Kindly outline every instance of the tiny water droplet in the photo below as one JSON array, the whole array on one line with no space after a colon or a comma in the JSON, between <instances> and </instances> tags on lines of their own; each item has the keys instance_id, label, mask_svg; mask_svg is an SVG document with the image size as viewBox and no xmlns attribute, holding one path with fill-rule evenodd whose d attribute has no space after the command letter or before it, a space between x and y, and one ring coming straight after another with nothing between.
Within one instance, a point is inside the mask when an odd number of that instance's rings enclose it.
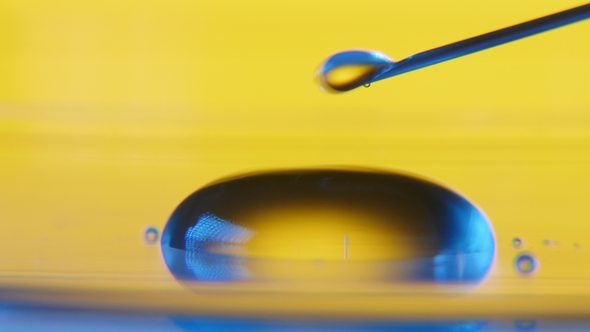
<instances>
[{"instance_id":1,"label":"tiny water droplet","mask_svg":"<svg viewBox=\"0 0 590 332\"><path fill-rule=\"evenodd\" d=\"M531 254L525 253L517 255L515 262L515 267L518 273L522 275L530 275L536 272L538 266L538 262L536 258Z\"/></svg>"},{"instance_id":2,"label":"tiny water droplet","mask_svg":"<svg viewBox=\"0 0 590 332\"><path fill-rule=\"evenodd\" d=\"M385 71L392 67L396 63L380 52L374 51L344 51L333 55L323 62L316 74L316 78L320 87L325 91L330 92L345 92L361 86L368 87L373 80Z\"/></svg>"},{"instance_id":3,"label":"tiny water droplet","mask_svg":"<svg viewBox=\"0 0 590 332\"><path fill-rule=\"evenodd\" d=\"M512 240L512 245L513 247L518 249L519 247L520 249L523 243L523 241L519 238L517 237Z\"/></svg>"},{"instance_id":4,"label":"tiny water droplet","mask_svg":"<svg viewBox=\"0 0 590 332\"><path fill-rule=\"evenodd\" d=\"M144 241L148 244L152 245L157 243L159 236L159 232L157 228L152 226L149 227L144 230Z\"/></svg>"}]
</instances>

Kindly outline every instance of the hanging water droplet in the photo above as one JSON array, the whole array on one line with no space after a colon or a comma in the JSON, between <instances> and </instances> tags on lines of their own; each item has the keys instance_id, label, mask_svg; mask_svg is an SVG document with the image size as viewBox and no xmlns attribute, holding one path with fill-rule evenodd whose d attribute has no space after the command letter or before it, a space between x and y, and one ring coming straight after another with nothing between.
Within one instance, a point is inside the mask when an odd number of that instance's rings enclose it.
<instances>
[{"instance_id":1,"label":"hanging water droplet","mask_svg":"<svg viewBox=\"0 0 590 332\"><path fill-rule=\"evenodd\" d=\"M316 78L320 87L324 90L330 92L341 92L348 91L361 86L368 87L373 80L380 74L393 66L395 63L382 53L374 51L345 51L333 55L323 62L316 74Z\"/></svg>"},{"instance_id":2,"label":"hanging water droplet","mask_svg":"<svg viewBox=\"0 0 590 332\"><path fill-rule=\"evenodd\" d=\"M180 280L219 281L234 280L273 280L358 281L429 280L439 282L476 282L484 278L493 260L495 243L490 226L485 216L465 198L432 182L403 174L372 171L330 170L299 170L252 174L219 181L192 194L174 211L162 234L162 250L170 271Z\"/></svg>"},{"instance_id":3,"label":"hanging water droplet","mask_svg":"<svg viewBox=\"0 0 590 332\"><path fill-rule=\"evenodd\" d=\"M369 88L371 85L371 83L366 83L363 85L365 88Z\"/></svg>"}]
</instances>

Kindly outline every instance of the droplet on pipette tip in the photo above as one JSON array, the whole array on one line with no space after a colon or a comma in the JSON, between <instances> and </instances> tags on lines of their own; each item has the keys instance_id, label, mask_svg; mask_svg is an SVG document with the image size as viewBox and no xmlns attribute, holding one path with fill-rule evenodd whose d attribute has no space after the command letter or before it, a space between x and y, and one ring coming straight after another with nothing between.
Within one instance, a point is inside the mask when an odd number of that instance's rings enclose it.
<instances>
[{"instance_id":1,"label":"droplet on pipette tip","mask_svg":"<svg viewBox=\"0 0 590 332\"><path fill-rule=\"evenodd\" d=\"M179 280L210 282L215 281L290 281L299 280L331 282L355 282L404 280L461 283L475 283L485 278L493 260L495 243L491 227L484 214L465 198L444 187L418 177L390 172L366 170L326 169L276 171L248 174L218 181L195 192L180 204L170 218L162 234L162 252L170 271Z\"/></svg>"},{"instance_id":2,"label":"droplet on pipette tip","mask_svg":"<svg viewBox=\"0 0 590 332\"><path fill-rule=\"evenodd\" d=\"M334 54L324 61L316 73L316 79L321 89L328 92L345 92L361 86L369 87L371 83L377 76L385 71L395 64L392 60L380 52L374 51L363 51L357 50L355 51L347 51Z\"/></svg>"}]
</instances>

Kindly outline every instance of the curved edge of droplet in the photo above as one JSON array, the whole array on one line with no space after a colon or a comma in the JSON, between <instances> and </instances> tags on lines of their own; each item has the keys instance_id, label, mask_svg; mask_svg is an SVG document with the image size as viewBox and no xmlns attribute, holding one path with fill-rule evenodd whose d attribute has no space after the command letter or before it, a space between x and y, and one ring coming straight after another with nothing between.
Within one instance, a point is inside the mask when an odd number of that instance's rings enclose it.
<instances>
[{"instance_id":1,"label":"curved edge of droplet","mask_svg":"<svg viewBox=\"0 0 590 332\"><path fill-rule=\"evenodd\" d=\"M497 246L497 237L491 221L489 217L482 208L466 195L455 187L437 179L434 179L424 175L402 170L396 170L382 168L364 167L355 166L353 167L343 168L349 170L370 171L390 173L394 173L422 181L443 189L455 195L466 202L471 207L475 210L476 214L480 216L485 223L486 227L490 234L492 249L489 251L483 251L471 253L469 254L474 254L491 256L488 264L483 264L487 266L485 273L478 277L469 281L465 280L460 281L456 284L472 288L482 284L488 277L496 265L498 247ZM451 284L456 283L456 281L450 281L439 280L439 282Z\"/></svg>"},{"instance_id":2,"label":"curved edge of droplet","mask_svg":"<svg viewBox=\"0 0 590 332\"><path fill-rule=\"evenodd\" d=\"M497 237L493 226L490 219L480 206L469 199L464 195L462 195L484 218L486 222L491 234L493 247L492 254L491 263L490 261L489 267L486 272L482 277L476 284L477 285L482 284L489 276L493 271L496 265L496 261L498 256L497 249L498 251L497 241Z\"/></svg>"},{"instance_id":3,"label":"curved edge of droplet","mask_svg":"<svg viewBox=\"0 0 590 332\"><path fill-rule=\"evenodd\" d=\"M467 196L453 188L452 190L459 195L464 199L469 202L474 209L481 215L486 223L491 235L491 242L493 246L491 253L492 257L487 270L485 273L474 285L479 285L483 283L489 276L493 271L496 265L496 261L498 256L497 250L498 250L496 233L491 221L487 214L486 214L482 208Z\"/></svg>"},{"instance_id":4,"label":"curved edge of droplet","mask_svg":"<svg viewBox=\"0 0 590 332\"><path fill-rule=\"evenodd\" d=\"M311 165L298 167L276 168L237 171L229 174L223 177L207 183L198 190L218 184L241 178L251 177L255 175L271 173L272 172L298 172L308 170L322 170L329 171L334 170L347 171L370 172L389 174L391 173L431 183L431 184L448 189L461 197L465 197L465 196L447 184L423 175L399 169L393 169L378 167L339 164L326 164L322 165Z\"/></svg>"},{"instance_id":5,"label":"curved edge of droplet","mask_svg":"<svg viewBox=\"0 0 590 332\"><path fill-rule=\"evenodd\" d=\"M487 264L487 268L483 274L474 280L468 281L464 281L459 283L467 286L471 288L479 286L485 282L494 269L498 257L497 250L498 250L496 233L490 219L481 207L456 188L443 182L431 179L426 177L421 177L423 179L448 190L464 200L481 216L487 227L490 233L491 239L492 250L488 252L484 251L475 253L476 254L485 254L491 256Z\"/></svg>"}]
</instances>

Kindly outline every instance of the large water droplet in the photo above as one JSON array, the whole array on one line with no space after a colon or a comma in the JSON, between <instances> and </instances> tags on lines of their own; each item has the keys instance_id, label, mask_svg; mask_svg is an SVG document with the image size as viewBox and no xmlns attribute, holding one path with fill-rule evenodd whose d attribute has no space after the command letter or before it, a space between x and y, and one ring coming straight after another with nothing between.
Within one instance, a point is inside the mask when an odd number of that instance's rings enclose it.
<instances>
[{"instance_id":1,"label":"large water droplet","mask_svg":"<svg viewBox=\"0 0 590 332\"><path fill-rule=\"evenodd\" d=\"M382 53L374 51L344 51L346 52L337 53L329 57L320 67L316 74L316 76L319 86L324 90L330 92L345 92L361 86L365 86L371 83L375 77L392 66L394 62Z\"/></svg>"},{"instance_id":2,"label":"large water droplet","mask_svg":"<svg viewBox=\"0 0 590 332\"><path fill-rule=\"evenodd\" d=\"M486 275L494 256L494 240L490 226L484 215L467 200L454 192L432 182L408 175L374 171L332 170L294 170L251 174L219 181L195 192L179 205L168 222L162 235L162 250L170 271L180 280L218 281L231 280L306 280L330 282L412 280L447 282L477 282Z\"/></svg>"}]
</instances>

